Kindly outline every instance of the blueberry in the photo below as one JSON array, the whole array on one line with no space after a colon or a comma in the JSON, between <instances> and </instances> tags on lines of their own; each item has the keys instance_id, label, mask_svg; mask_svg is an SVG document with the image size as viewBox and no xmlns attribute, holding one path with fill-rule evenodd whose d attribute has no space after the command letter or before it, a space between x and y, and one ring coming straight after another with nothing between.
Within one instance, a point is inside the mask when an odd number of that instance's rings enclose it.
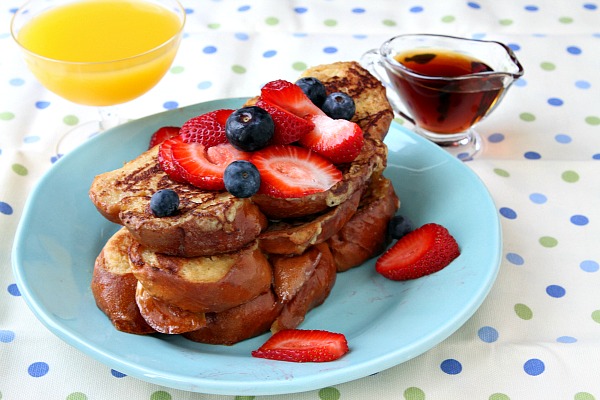
<instances>
[{"instance_id":1,"label":"blueberry","mask_svg":"<svg viewBox=\"0 0 600 400\"><path fill-rule=\"evenodd\" d=\"M170 216L174 215L177 211L179 206L179 196L174 190L170 189L161 189L154 193L151 198L150 203L150 208L153 213L156 217L163 217Z\"/></svg>"},{"instance_id":2,"label":"blueberry","mask_svg":"<svg viewBox=\"0 0 600 400\"><path fill-rule=\"evenodd\" d=\"M238 198L245 198L250 197L256 193L260 186L260 173L254 164L248 161L242 160L238 160L230 163L225 169L223 178L226 190Z\"/></svg>"},{"instance_id":3,"label":"blueberry","mask_svg":"<svg viewBox=\"0 0 600 400\"><path fill-rule=\"evenodd\" d=\"M231 145L237 149L243 151L253 151L258 150L266 146L273 136L275 126L272 118L268 112L261 108L256 106L250 106L241 108L233 112L228 118L225 126L226 132L226 136Z\"/></svg>"},{"instance_id":4,"label":"blueberry","mask_svg":"<svg viewBox=\"0 0 600 400\"><path fill-rule=\"evenodd\" d=\"M414 230L414 225L411 220L404 216L400 215L395 215L390 221L388 225L388 233L392 239L399 239Z\"/></svg>"},{"instance_id":5,"label":"blueberry","mask_svg":"<svg viewBox=\"0 0 600 400\"><path fill-rule=\"evenodd\" d=\"M351 97L344 93L340 92L335 92L328 95L323 104L321 108L328 116L334 119L341 119L350 120L354 116L356 109L354 101Z\"/></svg>"},{"instance_id":6,"label":"blueberry","mask_svg":"<svg viewBox=\"0 0 600 400\"><path fill-rule=\"evenodd\" d=\"M322 82L316 78L312 77L304 77L295 82L303 91L306 95L317 107L321 107L325 100L327 95L326 93L326 89Z\"/></svg>"}]
</instances>

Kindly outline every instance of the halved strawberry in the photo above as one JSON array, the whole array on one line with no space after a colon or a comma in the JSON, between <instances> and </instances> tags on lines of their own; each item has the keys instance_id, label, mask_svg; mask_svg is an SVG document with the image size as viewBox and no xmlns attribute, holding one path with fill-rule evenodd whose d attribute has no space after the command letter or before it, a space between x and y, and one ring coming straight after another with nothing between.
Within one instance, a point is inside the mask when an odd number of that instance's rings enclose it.
<instances>
[{"instance_id":1,"label":"halved strawberry","mask_svg":"<svg viewBox=\"0 0 600 400\"><path fill-rule=\"evenodd\" d=\"M281 198L296 198L327 190L342 179L342 173L333 164L323 157L304 148L291 145L272 145L252 153L250 160L259 170L261 178L261 186L258 193Z\"/></svg>"},{"instance_id":2,"label":"halved strawberry","mask_svg":"<svg viewBox=\"0 0 600 400\"><path fill-rule=\"evenodd\" d=\"M225 133L225 124L228 117L235 110L225 109L220 109L203 114L190 119L184 123L180 131L185 143L195 142L200 143L207 147L211 147L222 143L226 143L227 139Z\"/></svg>"},{"instance_id":3,"label":"halved strawberry","mask_svg":"<svg viewBox=\"0 0 600 400\"><path fill-rule=\"evenodd\" d=\"M261 90L261 97L263 100L280 107L302 118L309 115L324 115L324 112L313 103L306 95L301 88L293 83L283 80L277 80L266 83Z\"/></svg>"},{"instance_id":4,"label":"halved strawberry","mask_svg":"<svg viewBox=\"0 0 600 400\"><path fill-rule=\"evenodd\" d=\"M347 340L343 334L320 330L312 330L291 329L279 331L269 338L259 349L255 350L251 353L253 357L264 358L281 361L298 362L325 362L337 360L349 351Z\"/></svg>"},{"instance_id":5,"label":"halved strawberry","mask_svg":"<svg viewBox=\"0 0 600 400\"><path fill-rule=\"evenodd\" d=\"M444 226L430 222L407 234L401 238L376 261L376 271L387 278L397 281L415 279L439 271L460 255L459 246L454 238Z\"/></svg>"},{"instance_id":6,"label":"halved strawberry","mask_svg":"<svg viewBox=\"0 0 600 400\"><path fill-rule=\"evenodd\" d=\"M362 129L356 123L341 119L334 120L325 115L314 115L308 118L314 123L314 129L299 140L299 144L316 152L329 159L335 164L339 164L351 162L360 154L364 140Z\"/></svg>"},{"instance_id":7,"label":"halved strawberry","mask_svg":"<svg viewBox=\"0 0 600 400\"><path fill-rule=\"evenodd\" d=\"M202 189L211 190L224 190L223 174L225 169L232 161L239 160L248 160L249 154L236 149L228 143L219 144L208 148L200 143L185 143L183 140L172 145L172 155L173 161L183 178L189 183Z\"/></svg>"},{"instance_id":8,"label":"halved strawberry","mask_svg":"<svg viewBox=\"0 0 600 400\"><path fill-rule=\"evenodd\" d=\"M162 143L166 140L178 135L180 132L180 127L172 126L164 126L155 131L151 137L148 148L151 148L158 144Z\"/></svg>"},{"instance_id":9,"label":"halved strawberry","mask_svg":"<svg viewBox=\"0 0 600 400\"><path fill-rule=\"evenodd\" d=\"M171 179L177 182L187 182L180 172L173 160L172 148L175 144L183 142L181 136L178 135L166 140L161 143L159 148L158 157L158 161L161 168Z\"/></svg>"},{"instance_id":10,"label":"halved strawberry","mask_svg":"<svg viewBox=\"0 0 600 400\"><path fill-rule=\"evenodd\" d=\"M307 134L314 128L314 124L309 120L298 116L276 105L270 103L261 98L260 97L256 104L259 107L267 111L271 116L274 122L275 126L274 134L270 144L287 144L294 143Z\"/></svg>"}]
</instances>

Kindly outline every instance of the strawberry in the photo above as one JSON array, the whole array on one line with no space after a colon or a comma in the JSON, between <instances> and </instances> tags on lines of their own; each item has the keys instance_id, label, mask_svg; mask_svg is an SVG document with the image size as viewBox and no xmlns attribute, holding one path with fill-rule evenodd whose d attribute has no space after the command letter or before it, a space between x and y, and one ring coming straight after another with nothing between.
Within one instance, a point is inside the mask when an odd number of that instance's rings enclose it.
<instances>
[{"instance_id":1,"label":"strawberry","mask_svg":"<svg viewBox=\"0 0 600 400\"><path fill-rule=\"evenodd\" d=\"M271 116L274 122L275 126L274 134L270 144L287 144L294 143L307 134L314 128L314 124L307 119L299 117L296 115L278 106L259 98L256 104L259 107L267 111Z\"/></svg>"},{"instance_id":2,"label":"strawberry","mask_svg":"<svg viewBox=\"0 0 600 400\"><path fill-rule=\"evenodd\" d=\"M171 179L177 182L187 182L185 178L184 178L176 165L173 160L172 150L172 146L178 143L182 143L182 137L178 135L164 141L160 145L158 156L158 161L160 166L163 171L167 173Z\"/></svg>"},{"instance_id":3,"label":"strawberry","mask_svg":"<svg viewBox=\"0 0 600 400\"><path fill-rule=\"evenodd\" d=\"M401 238L376 261L376 271L387 278L397 281L415 279L439 271L445 267L460 254L459 246L454 238L444 226L430 222L407 234Z\"/></svg>"},{"instance_id":4,"label":"strawberry","mask_svg":"<svg viewBox=\"0 0 600 400\"><path fill-rule=\"evenodd\" d=\"M280 107L298 116L303 118L309 115L324 115L324 112L315 105L306 95L301 88L293 83L283 80L276 80L268 83L261 88L261 98L265 101Z\"/></svg>"},{"instance_id":5,"label":"strawberry","mask_svg":"<svg viewBox=\"0 0 600 400\"><path fill-rule=\"evenodd\" d=\"M281 361L298 362L325 362L337 360L349 351L347 340L343 334L330 332L322 330L311 330L289 329L279 331L269 338L259 349L255 350L251 353L253 357L264 358Z\"/></svg>"},{"instance_id":6,"label":"strawberry","mask_svg":"<svg viewBox=\"0 0 600 400\"><path fill-rule=\"evenodd\" d=\"M223 180L224 169L233 161L238 160L245 160L249 158L249 154L236 149L228 143L219 144L208 148L200 143L186 143L182 140L173 144L171 149L173 161L183 178L191 184L205 190L224 190L225 186Z\"/></svg>"},{"instance_id":7,"label":"strawberry","mask_svg":"<svg viewBox=\"0 0 600 400\"><path fill-rule=\"evenodd\" d=\"M172 126L164 126L155 131L151 137L148 148L151 148L165 141L166 140L178 135L180 131L180 127Z\"/></svg>"},{"instance_id":8,"label":"strawberry","mask_svg":"<svg viewBox=\"0 0 600 400\"><path fill-rule=\"evenodd\" d=\"M227 138L225 134L225 124L228 117L235 110L221 109L197 116L186 121L181 128L181 134L185 143L195 142L200 143L207 147L211 147L223 143L227 143Z\"/></svg>"},{"instance_id":9,"label":"strawberry","mask_svg":"<svg viewBox=\"0 0 600 400\"><path fill-rule=\"evenodd\" d=\"M335 164L339 164L351 162L360 154L364 140L363 134L361 129L356 123L341 119L332 119L325 115L314 115L308 118L314 123L315 128L309 133L301 138L299 142L302 146L306 147L328 158Z\"/></svg>"},{"instance_id":10,"label":"strawberry","mask_svg":"<svg viewBox=\"0 0 600 400\"><path fill-rule=\"evenodd\" d=\"M342 179L342 173L333 164L323 157L304 148L290 145L272 145L252 153L250 160L259 170L261 178L261 185L258 193L280 198L296 198L327 190Z\"/></svg>"}]
</instances>

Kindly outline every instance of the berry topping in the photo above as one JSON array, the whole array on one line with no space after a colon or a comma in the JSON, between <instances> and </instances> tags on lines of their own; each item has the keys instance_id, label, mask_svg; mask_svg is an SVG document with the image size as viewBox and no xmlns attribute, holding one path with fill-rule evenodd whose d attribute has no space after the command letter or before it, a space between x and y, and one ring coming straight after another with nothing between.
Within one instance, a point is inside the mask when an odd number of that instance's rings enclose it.
<instances>
[{"instance_id":1,"label":"berry topping","mask_svg":"<svg viewBox=\"0 0 600 400\"><path fill-rule=\"evenodd\" d=\"M182 136L178 135L161 143L158 154L158 161L161 168L171 179L177 182L187 182L176 165L173 160L172 147L179 143L183 143Z\"/></svg>"},{"instance_id":2,"label":"berry topping","mask_svg":"<svg viewBox=\"0 0 600 400\"><path fill-rule=\"evenodd\" d=\"M165 217L174 215L177 211L179 206L179 196L174 190L170 189L161 189L154 193L151 198L150 203L150 208L153 214L157 217Z\"/></svg>"},{"instance_id":3,"label":"berry topping","mask_svg":"<svg viewBox=\"0 0 600 400\"><path fill-rule=\"evenodd\" d=\"M272 336L258 349L252 352L252 357L264 358L281 361L298 362L325 362L337 360L349 351L347 340L343 334L330 332L321 330L311 330L290 329L279 331Z\"/></svg>"},{"instance_id":4,"label":"berry topping","mask_svg":"<svg viewBox=\"0 0 600 400\"><path fill-rule=\"evenodd\" d=\"M414 226L411 220L404 216L400 215L395 215L390 221L388 225L388 234L391 239L399 239L414 230Z\"/></svg>"},{"instance_id":5,"label":"berry topping","mask_svg":"<svg viewBox=\"0 0 600 400\"><path fill-rule=\"evenodd\" d=\"M314 115L309 118L314 123L315 128L308 134L299 140L299 144L316 152L329 159L335 164L339 164L351 162L360 154L364 140L361 128L356 124L347 120L339 119L335 120L325 115Z\"/></svg>"},{"instance_id":6,"label":"berry topping","mask_svg":"<svg viewBox=\"0 0 600 400\"><path fill-rule=\"evenodd\" d=\"M284 109L261 99L259 99L256 104L259 107L266 110L271 116L275 125L273 137L270 144L287 144L294 143L307 134L314 128L314 124L307 119L299 117Z\"/></svg>"},{"instance_id":7,"label":"berry topping","mask_svg":"<svg viewBox=\"0 0 600 400\"><path fill-rule=\"evenodd\" d=\"M325 100L327 96L326 89L324 85L321 81L316 78L312 77L303 77L294 83L299 86L306 95L317 107L321 107Z\"/></svg>"},{"instance_id":8,"label":"berry topping","mask_svg":"<svg viewBox=\"0 0 600 400\"><path fill-rule=\"evenodd\" d=\"M227 118L233 113L233 110L225 109L221 109L197 116L188 120L181 128L181 134L185 143L195 142L200 143L207 147L211 147L215 145L228 142L225 132L225 126Z\"/></svg>"},{"instance_id":9,"label":"berry topping","mask_svg":"<svg viewBox=\"0 0 600 400\"><path fill-rule=\"evenodd\" d=\"M265 101L278 106L302 118L311 115L323 115L323 111L310 100L299 86L290 82L283 80L276 80L268 83L261 89L261 98Z\"/></svg>"},{"instance_id":10,"label":"berry topping","mask_svg":"<svg viewBox=\"0 0 600 400\"><path fill-rule=\"evenodd\" d=\"M164 126L155 131L151 137L148 148L151 148L175 136L179 135L180 131L180 127L170 126Z\"/></svg>"},{"instance_id":11,"label":"berry topping","mask_svg":"<svg viewBox=\"0 0 600 400\"><path fill-rule=\"evenodd\" d=\"M253 153L250 160L259 170L261 177L261 184L259 192L273 197L286 198L296 198L330 189L333 185L342 179L342 173L327 159L302 147L287 145L274 145Z\"/></svg>"},{"instance_id":12,"label":"berry topping","mask_svg":"<svg viewBox=\"0 0 600 400\"><path fill-rule=\"evenodd\" d=\"M207 148L203 145L199 143L186 143L182 141L173 144L171 148L173 161L181 175L187 182L202 189L211 190L221 190L225 189L223 178L225 167L235 160L248 159L249 155L236 149L229 143L225 143Z\"/></svg>"},{"instance_id":13,"label":"berry topping","mask_svg":"<svg viewBox=\"0 0 600 400\"><path fill-rule=\"evenodd\" d=\"M237 160L229 164L225 169L223 179L226 190L233 195L239 198L245 198L250 197L256 193L260 186L260 174L257 168L251 162L243 160Z\"/></svg>"},{"instance_id":14,"label":"berry topping","mask_svg":"<svg viewBox=\"0 0 600 400\"><path fill-rule=\"evenodd\" d=\"M335 92L327 96L321 108L328 116L334 119L340 119L351 120L355 113L356 109L355 103L353 99L345 93L341 92Z\"/></svg>"},{"instance_id":15,"label":"berry topping","mask_svg":"<svg viewBox=\"0 0 600 400\"><path fill-rule=\"evenodd\" d=\"M225 127L226 129L226 136L232 146L242 151L254 151L265 147L272 138L274 133L275 126L272 118L270 114L262 108L255 106L249 106L234 111L227 119Z\"/></svg>"},{"instance_id":16,"label":"berry topping","mask_svg":"<svg viewBox=\"0 0 600 400\"><path fill-rule=\"evenodd\" d=\"M407 234L400 239L376 261L376 271L389 279L398 281L418 278L438 271L444 268L453 260L460 255L459 247L456 241L446 228L434 223L429 223Z\"/></svg>"}]
</instances>

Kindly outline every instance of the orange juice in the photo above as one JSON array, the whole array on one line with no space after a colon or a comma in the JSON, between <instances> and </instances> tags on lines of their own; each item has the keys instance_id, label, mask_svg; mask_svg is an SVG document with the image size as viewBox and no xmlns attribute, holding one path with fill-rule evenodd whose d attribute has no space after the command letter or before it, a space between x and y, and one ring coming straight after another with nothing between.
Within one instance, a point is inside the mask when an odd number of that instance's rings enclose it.
<instances>
[{"instance_id":1,"label":"orange juice","mask_svg":"<svg viewBox=\"0 0 600 400\"><path fill-rule=\"evenodd\" d=\"M82 0L61 5L40 13L23 26L17 34L17 41L26 51L26 60L31 70L44 86L61 96L76 103L99 106L119 104L136 98L154 86L164 75L170 66L177 51L184 21L183 10L179 15L174 11L147 0Z\"/></svg>"}]
</instances>

